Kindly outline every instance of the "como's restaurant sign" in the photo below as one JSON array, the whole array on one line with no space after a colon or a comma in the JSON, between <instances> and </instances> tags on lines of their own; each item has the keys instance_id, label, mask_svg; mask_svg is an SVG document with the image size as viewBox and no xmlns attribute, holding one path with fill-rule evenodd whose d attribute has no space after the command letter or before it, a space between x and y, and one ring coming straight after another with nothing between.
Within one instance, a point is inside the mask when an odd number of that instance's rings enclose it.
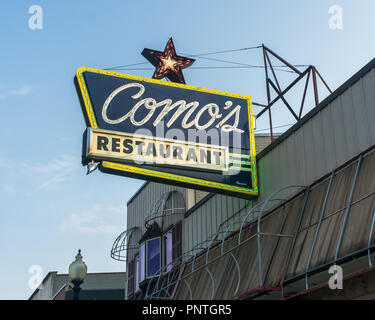
<instances>
[{"instance_id":1,"label":"como's restaurant sign","mask_svg":"<svg viewBox=\"0 0 375 320\"><path fill-rule=\"evenodd\" d=\"M103 172L166 183L213 192L245 197L257 195L258 191L255 155L253 120L251 98L247 96L175 83L123 74L102 70L83 67L78 69L74 80L87 127L84 134L82 162L85 166L92 161L100 162L99 169Z\"/></svg>"}]
</instances>

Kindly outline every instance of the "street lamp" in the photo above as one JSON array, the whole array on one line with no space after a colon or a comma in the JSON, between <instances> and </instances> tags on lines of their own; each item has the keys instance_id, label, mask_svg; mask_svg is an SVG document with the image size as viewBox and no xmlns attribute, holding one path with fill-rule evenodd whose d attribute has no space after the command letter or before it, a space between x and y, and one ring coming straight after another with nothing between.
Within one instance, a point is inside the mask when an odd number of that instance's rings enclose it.
<instances>
[{"instance_id":1,"label":"street lamp","mask_svg":"<svg viewBox=\"0 0 375 320\"><path fill-rule=\"evenodd\" d=\"M75 258L75 261L72 262L69 267L69 277L74 286L73 285L72 291L73 289L73 300L79 300L79 293L81 289L80 286L82 284L85 277L87 273L87 266L83 260L82 262L81 250L79 249L78 253Z\"/></svg>"}]
</instances>

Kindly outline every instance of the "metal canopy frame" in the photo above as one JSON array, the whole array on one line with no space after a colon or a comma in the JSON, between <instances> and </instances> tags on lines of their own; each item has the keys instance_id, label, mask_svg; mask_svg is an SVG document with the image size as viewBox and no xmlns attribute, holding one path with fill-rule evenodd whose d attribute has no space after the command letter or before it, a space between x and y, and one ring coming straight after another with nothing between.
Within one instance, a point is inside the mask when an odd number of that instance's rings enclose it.
<instances>
[{"instance_id":1,"label":"metal canopy frame","mask_svg":"<svg viewBox=\"0 0 375 320\"><path fill-rule=\"evenodd\" d=\"M187 279L197 271L203 270L208 273L211 287L211 293L210 300L214 299L216 290L214 276L210 270L209 265L226 255L230 255L234 262L236 267L232 272L237 272L237 285L235 290L233 296L237 294L240 286L241 278L241 272L240 265L233 251L253 239L257 237L259 278L259 286L262 287L264 282L262 271L262 264L261 245L260 241L261 237L284 237L293 238L293 235L287 234L279 234L265 233L261 231L261 222L276 211L282 204L294 197L306 188L304 185L289 185L278 190L273 193L263 202L259 203L249 210L244 216L238 215L233 220L221 226L218 231L206 240L200 243L177 259L171 262L172 270L168 272L169 265L163 266L159 271L159 275L155 286L151 289L151 282L148 284L144 298L147 299L171 299L172 295L164 295L173 287L183 284L187 287L190 299L193 299L192 289ZM249 237L245 238L242 234L245 229L256 224L257 226L257 232ZM223 247L227 241L233 238L237 233L238 238L235 245L226 251ZM215 248L220 248L219 255L209 260L209 252ZM204 263L196 268L196 260L204 258ZM277 198L283 191L287 191L286 197ZM187 273L183 272L189 264L191 267L191 271ZM168 276L169 272L173 276ZM175 274L179 274L177 278Z\"/></svg>"},{"instance_id":2,"label":"metal canopy frame","mask_svg":"<svg viewBox=\"0 0 375 320\"><path fill-rule=\"evenodd\" d=\"M339 256L347 226L351 207L356 204L375 195L375 190L368 193L353 201L353 197L364 158L375 152L375 148L364 152L344 165L334 170L328 175L309 186L297 185L292 185L281 188L273 193L263 202L257 204L243 214L239 214L225 224L221 225L218 231L206 240L198 244L192 249L173 262L174 267L172 276L167 277L167 266L161 268L157 284L153 289L147 288L144 299L170 299L174 297L171 288L175 291L177 286L185 286L189 299L194 299L194 294L189 280L192 275L199 271L208 273L207 284L210 288L210 299L214 299L217 288L215 281L215 275L210 268L211 264L229 254L235 265L231 272L236 273L237 284L232 297L237 295L243 275L235 250L253 239L257 239L257 250L259 286L244 294L245 295L254 294L254 298L270 291L280 294L280 298L285 298L285 288L299 280L304 280L306 290L310 288L309 280L311 276L334 265L347 261L360 256L365 257L369 267L373 266L373 256L375 249L375 245L372 241L375 224L375 213L373 211L367 244L364 248ZM266 287L263 271L262 246L259 240L263 237L290 238L291 242L283 269L279 287ZM339 226L339 231L333 260L318 266L311 267L312 256L316 248L317 240L323 221L330 218L339 213L343 214L343 219ZM262 222L269 217L280 212L279 207L297 199L302 199L295 230L292 234L285 233L279 234L262 232ZM305 270L302 274L287 278L287 272L295 247L297 237L302 232L316 225L316 227ZM333 212L327 212L327 203L332 187L333 180L338 173L352 166L353 170L352 180L345 205ZM322 206L316 222L302 228L302 222L307 206L307 202L312 190L324 183L328 184L322 196ZM236 244L226 249L225 244L236 236ZM256 233L248 234L243 232L251 227L256 228ZM219 255L210 258L209 253L214 250L219 250ZM279 196L284 192L288 192L287 196Z\"/></svg>"},{"instance_id":3,"label":"metal canopy frame","mask_svg":"<svg viewBox=\"0 0 375 320\"><path fill-rule=\"evenodd\" d=\"M176 190L172 190L174 191L169 191L164 193L157 199L153 202L150 208L148 215L146 215L144 222L145 227L148 228L151 226L153 220L160 218L162 219L168 216L177 215L184 215L186 212L186 207L185 200L181 192ZM180 197L183 205L182 207L177 207L173 197L176 193ZM167 208L170 198L171 200L171 208Z\"/></svg>"},{"instance_id":4,"label":"metal canopy frame","mask_svg":"<svg viewBox=\"0 0 375 320\"><path fill-rule=\"evenodd\" d=\"M370 227L368 240L366 247L347 254L340 257L340 251L347 224L348 219L350 212L352 206L375 195L375 190L354 201L353 200L354 191L357 184L359 172L364 158L375 152L375 148L364 152L344 166L338 169L333 170L329 176L328 181L328 185L325 194L322 208L318 221L307 226L301 229L301 222L305 211L306 199L308 198L310 190L306 192L304 202L297 227L290 250L284 272L283 278L281 282L282 290L281 298L285 298L285 289L288 285L297 281L303 278L305 290L310 290L309 278L323 270L326 270L329 266L336 265L340 263L348 261L356 257L367 255L368 267L372 267L372 259L371 255L375 248L375 244L371 244L375 225L375 211L373 214ZM317 240L321 227L321 222L343 212L344 217L340 227L340 232L337 242L333 259L321 265L311 268L311 260L316 247ZM356 167L348 196L346 205L338 210L325 214L327 201L330 193L333 179L338 173L353 165ZM287 273L290 263L290 259L293 253L296 239L300 233L314 226L317 225L305 270L302 274L298 274L290 278L286 278ZM319 183L325 183L326 179Z\"/></svg>"},{"instance_id":5,"label":"metal canopy frame","mask_svg":"<svg viewBox=\"0 0 375 320\"><path fill-rule=\"evenodd\" d=\"M139 239L141 235L141 231L140 228L136 227L132 227L132 228L127 229L120 234L116 239L113 244L110 254L113 259L126 262L127 261L128 251L131 250L137 250L139 247L137 239L132 243L130 243L130 239L137 234L139 234Z\"/></svg>"}]
</instances>

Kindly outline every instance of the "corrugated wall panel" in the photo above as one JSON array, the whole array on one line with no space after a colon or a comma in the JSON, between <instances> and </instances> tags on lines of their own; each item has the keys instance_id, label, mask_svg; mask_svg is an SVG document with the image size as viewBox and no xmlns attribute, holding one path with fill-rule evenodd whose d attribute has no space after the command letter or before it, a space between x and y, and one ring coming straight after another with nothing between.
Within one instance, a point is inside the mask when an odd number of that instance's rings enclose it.
<instances>
[{"instance_id":1,"label":"corrugated wall panel","mask_svg":"<svg viewBox=\"0 0 375 320\"><path fill-rule=\"evenodd\" d=\"M228 196L224 197L224 198L226 202L228 212L230 212L230 216L232 216L234 213L233 198L234 197L226 197Z\"/></svg>"},{"instance_id":2,"label":"corrugated wall panel","mask_svg":"<svg viewBox=\"0 0 375 320\"><path fill-rule=\"evenodd\" d=\"M207 233L206 237L210 236L212 233L212 225L211 218L212 214L211 214L207 212L206 214L205 212L206 224L206 235Z\"/></svg>"},{"instance_id":3,"label":"corrugated wall panel","mask_svg":"<svg viewBox=\"0 0 375 320\"><path fill-rule=\"evenodd\" d=\"M358 138L358 144L359 150L363 150L367 148L369 144L370 138L370 134L368 126L368 117L366 108L364 92L363 85L364 79L361 79L351 87L351 92L353 100L354 120L355 118L357 136Z\"/></svg>"},{"instance_id":4,"label":"corrugated wall panel","mask_svg":"<svg viewBox=\"0 0 375 320\"><path fill-rule=\"evenodd\" d=\"M318 121L314 122L313 129L313 134L315 145L315 149L314 160L316 165L316 169L313 176L312 177L313 181L315 181L320 178L321 174L319 168L320 167L324 167L323 171L328 171L328 167L327 164L325 156L324 158L325 150L325 146L324 142L325 138L323 134L323 125L321 116L321 112L316 115Z\"/></svg>"},{"instance_id":5,"label":"corrugated wall panel","mask_svg":"<svg viewBox=\"0 0 375 320\"><path fill-rule=\"evenodd\" d=\"M334 145L335 155L339 164L345 162L344 159L349 159L348 156L350 154L350 150L346 147L355 141L355 137L351 136L350 138L354 140L348 144L348 140L346 136L346 124L350 128L349 131L352 131L355 127L351 110L352 106L351 97L350 93L347 91L348 95L345 99L341 99L341 97L336 98L329 106L330 112L332 117L331 130L331 134L333 134L335 143Z\"/></svg>"},{"instance_id":6,"label":"corrugated wall panel","mask_svg":"<svg viewBox=\"0 0 375 320\"><path fill-rule=\"evenodd\" d=\"M287 138L286 145L286 153L287 159L285 160L289 163L288 168L288 172L285 174L288 174L290 179L294 180L293 181L297 179L298 173L296 169L297 164L297 160L294 156L293 158L294 151L296 147L296 135L292 134L288 140Z\"/></svg>"},{"instance_id":7,"label":"corrugated wall panel","mask_svg":"<svg viewBox=\"0 0 375 320\"><path fill-rule=\"evenodd\" d=\"M209 236L213 234L215 232L216 228L217 221L216 223L217 218L215 214L212 213L214 212L209 212L208 215L209 216L209 220L211 224L210 229L211 227L211 232ZM209 205L211 204L207 204L207 208ZM214 196L214 197L218 197L216 196L218 195Z\"/></svg>"},{"instance_id":8,"label":"corrugated wall panel","mask_svg":"<svg viewBox=\"0 0 375 320\"><path fill-rule=\"evenodd\" d=\"M215 215L216 219L214 230L218 230L217 229L220 224L222 220L221 216L221 212L219 212L217 203L220 198L219 195L214 196L216 197L210 198L213 200L210 202L211 208L211 214Z\"/></svg>"},{"instance_id":9,"label":"corrugated wall panel","mask_svg":"<svg viewBox=\"0 0 375 320\"><path fill-rule=\"evenodd\" d=\"M223 195L219 195L218 204L222 213L222 221L226 221L229 217L229 213L226 207L226 203L225 198Z\"/></svg>"},{"instance_id":10,"label":"corrugated wall panel","mask_svg":"<svg viewBox=\"0 0 375 320\"><path fill-rule=\"evenodd\" d=\"M238 212L240 208L239 203L239 199L237 198L233 198L233 202L234 206L233 211L234 213L238 213Z\"/></svg>"},{"instance_id":11,"label":"corrugated wall panel","mask_svg":"<svg viewBox=\"0 0 375 320\"><path fill-rule=\"evenodd\" d=\"M324 160L323 153L324 155L323 146L323 140L324 138L322 134L322 124L320 116L318 113L317 117L317 121L315 121L312 125L312 135L314 143L314 152L313 156L314 166L314 171L311 176L312 181L316 181L319 177L320 179L319 167L322 166L326 169L326 164Z\"/></svg>"},{"instance_id":12,"label":"corrugated wall panel","mask_svg":"<svg viewBox=\"0 0 375 320\"><path fill-rule=\"evenodd\" d=\"M275 148L272 152L271 160L272 176L272 183L276 186L278 187L282 185L281 177L280 173L282 169L283 163L278 160L281 159L280 154L280 152L281 148Z\"/></svg>"},{"instance_id":13,"label":"corrugated wall panel","mask_svg":"<svg viewBox=\"0 0 375 320\"><path fill-rule=\"evenodd\" d=\"M190 223L184 223L183 228L185 230L186 230L186 226L188 226L189 232L190 237L188 242L188 246L187 246L185 251L183 252L187 252L192 248L194 235L194 228L192 223L191 222L192 219L189 219L189 222ZM186 220L184 221L188 221L188 220Z\"/></svg>"},{"instance_id":14,"label":"corrugated wall panel","mask_svg":"<svg viewBox=\"0 0 375 320\"><path fill-rule=\"evenodd\" d=\"M342 140L346 142L347 148L347 153L345 158L353 156L358 152L358 141L355 122L354 117L353 104L351 92L352 91L348 90L343 93L341 101L342 103L342 112L343 120L341 124L344 129L345 129L345 133ZM341 162L342 158L338 157L339 162Z\"/></svg>"},{"instance_id":15,"label":"corrugated wall panel","mask_svg":"<svg viewBox=\"0 0 375 320\"><path fill-rule=\"evenodd\" d=\"M325 108L320 112L321 116L322 125L324 140L323 139L325 154L322 155L322 161L326 160L325 161L326 169L327 173L337 167L337 163L335 149L335 139L332 133L332 117L331 112L329 108Z\"/></svg>"},{"instance_id":16,"label":"corrugated wall panel","mask_svg":"<svg viewBox=\"0 0 375 320\"><path fill-rule=\"evenodd\" d=\"M313 181L313 178L316 170L314 160L315 146L315 142L313 138L313 122L307 122L305 125L305 130L302 130L302 134L303 140L302 144L300 147L304 149L305 165L305 179L308 181ZM287 185L289 183L287 183L283 185Z\"/></svg>"},{"instance_id":17,"label":"corrugated wall panel","mask_svg":"<svg viewBox=\"0 0 375 320\"><path fill-rule=\"evenodd\" d=\"M205 240L206 239L207 227L206 218L207 220L207 212L203 212L200 217L199 222L198 233L199 231L200 237L201 242Z\"/></svg>"},{"instance_id":18,"label":"corrugated wall panel","mask_svg":"<svg viewBox=\"0 0 375 320\"><path fill-rule=\"evenodd\" d=\"M370 136L370 142L369 142L371 145L371 141L375 141L375 120L374 122L375 116L375 70L372 70L372 71L366 74L363 78L363 88L365 97L365 101L366 109L368 117L369 132Z\"/></svg>"},{"instance_id":19,"label":"corrugated wall panel","mask_svg":"<svg viewBox=\"0 0 375 320\"><path fill-rule=\"evenodd\" d=\"M189 215L190 219L185 219L185 226L187 222L190 223L191 223L193 229L191 243L190 248L189 246L188 251L192 249L199 239L199 235L197 231L198 226L197 225L197 216L202 214L202 212L200 209L197 213L190 216Z\"/></svg>"},{"instance_id":20,"label":"corrugated wall panel","mask_svg":"<svg viewBox=\"0 0 375 320\"><path fill-rule=\"evenodd\" d=\"M268 170L265 172L261 172L261 174L259 184L263 184L263 188L262 193L259 193L258 201L264 200L262 196L263 195L267 194L270 187L268 186L273 185L278 185L277 176L273 176L277 168L278 171L278 164L276 163L273 165L274 154L274 150L272 150L268 155L269 159ZM264 176L268 176L267 180L269 184L265 184L263 178Z\"/></svg>"},{"instance_id":21,"label":"corrugated wall panel","mask_svg":"<svg viewBox=\"0 0 375 320\"><path fill-rule=\"evenodd\" d=\"M283 184L287 183L287 180L289 180L288 173L292 171L291 170L290 165L288 161L283 162L285 163L280 163L280 171L279 173L281 177L281 184ZM284 146L284 147L280 149L280 157L283 158L288 158L288 148L289 142L285 141L287 142Z\"/></svg>"},{"instance_id":22,"label":"corrugated wall panel","mask_svg":"<svg viewBox=\"0 0 375 320\"><path fill-rule=\"evenodd\" d=\"M296 179L293 183L302 183L306 180L305 176L306 172L306 168L305 153L304 146L303 133L302 131L298 131L294 133L295 137L295 143L293 153L291 154L296 160L295 165L296 163L296 165L294 169L295 170L297 174ZM270 194L271 192L267 190L266 194ZM271 185L269 189L273 189ZM279 161L283 161L280 158Z\"/></svg>"}]
</instances>

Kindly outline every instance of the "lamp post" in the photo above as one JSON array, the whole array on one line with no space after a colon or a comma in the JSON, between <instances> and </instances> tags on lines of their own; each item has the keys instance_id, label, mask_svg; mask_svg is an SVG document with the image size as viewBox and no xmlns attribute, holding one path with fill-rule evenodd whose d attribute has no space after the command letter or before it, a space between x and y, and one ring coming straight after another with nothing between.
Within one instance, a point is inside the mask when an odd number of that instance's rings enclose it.
<instances>
[{"instance_id":1,"label":"lamp post","mask_svg":"<svg viewBox=\"0 0 375 320\"><path fill-rule=\"evenodd\" d=\"M72 262L69 267L69 277L74 286L73 285L72 291L73 289L73 300L79 300L79 293L81 289L80 286L82 284L85 277L87 273L87 266L83 260L82 262L81 250L79 249L78 253L75 258L75 261Z\"/></svg>"}]
</instances>

